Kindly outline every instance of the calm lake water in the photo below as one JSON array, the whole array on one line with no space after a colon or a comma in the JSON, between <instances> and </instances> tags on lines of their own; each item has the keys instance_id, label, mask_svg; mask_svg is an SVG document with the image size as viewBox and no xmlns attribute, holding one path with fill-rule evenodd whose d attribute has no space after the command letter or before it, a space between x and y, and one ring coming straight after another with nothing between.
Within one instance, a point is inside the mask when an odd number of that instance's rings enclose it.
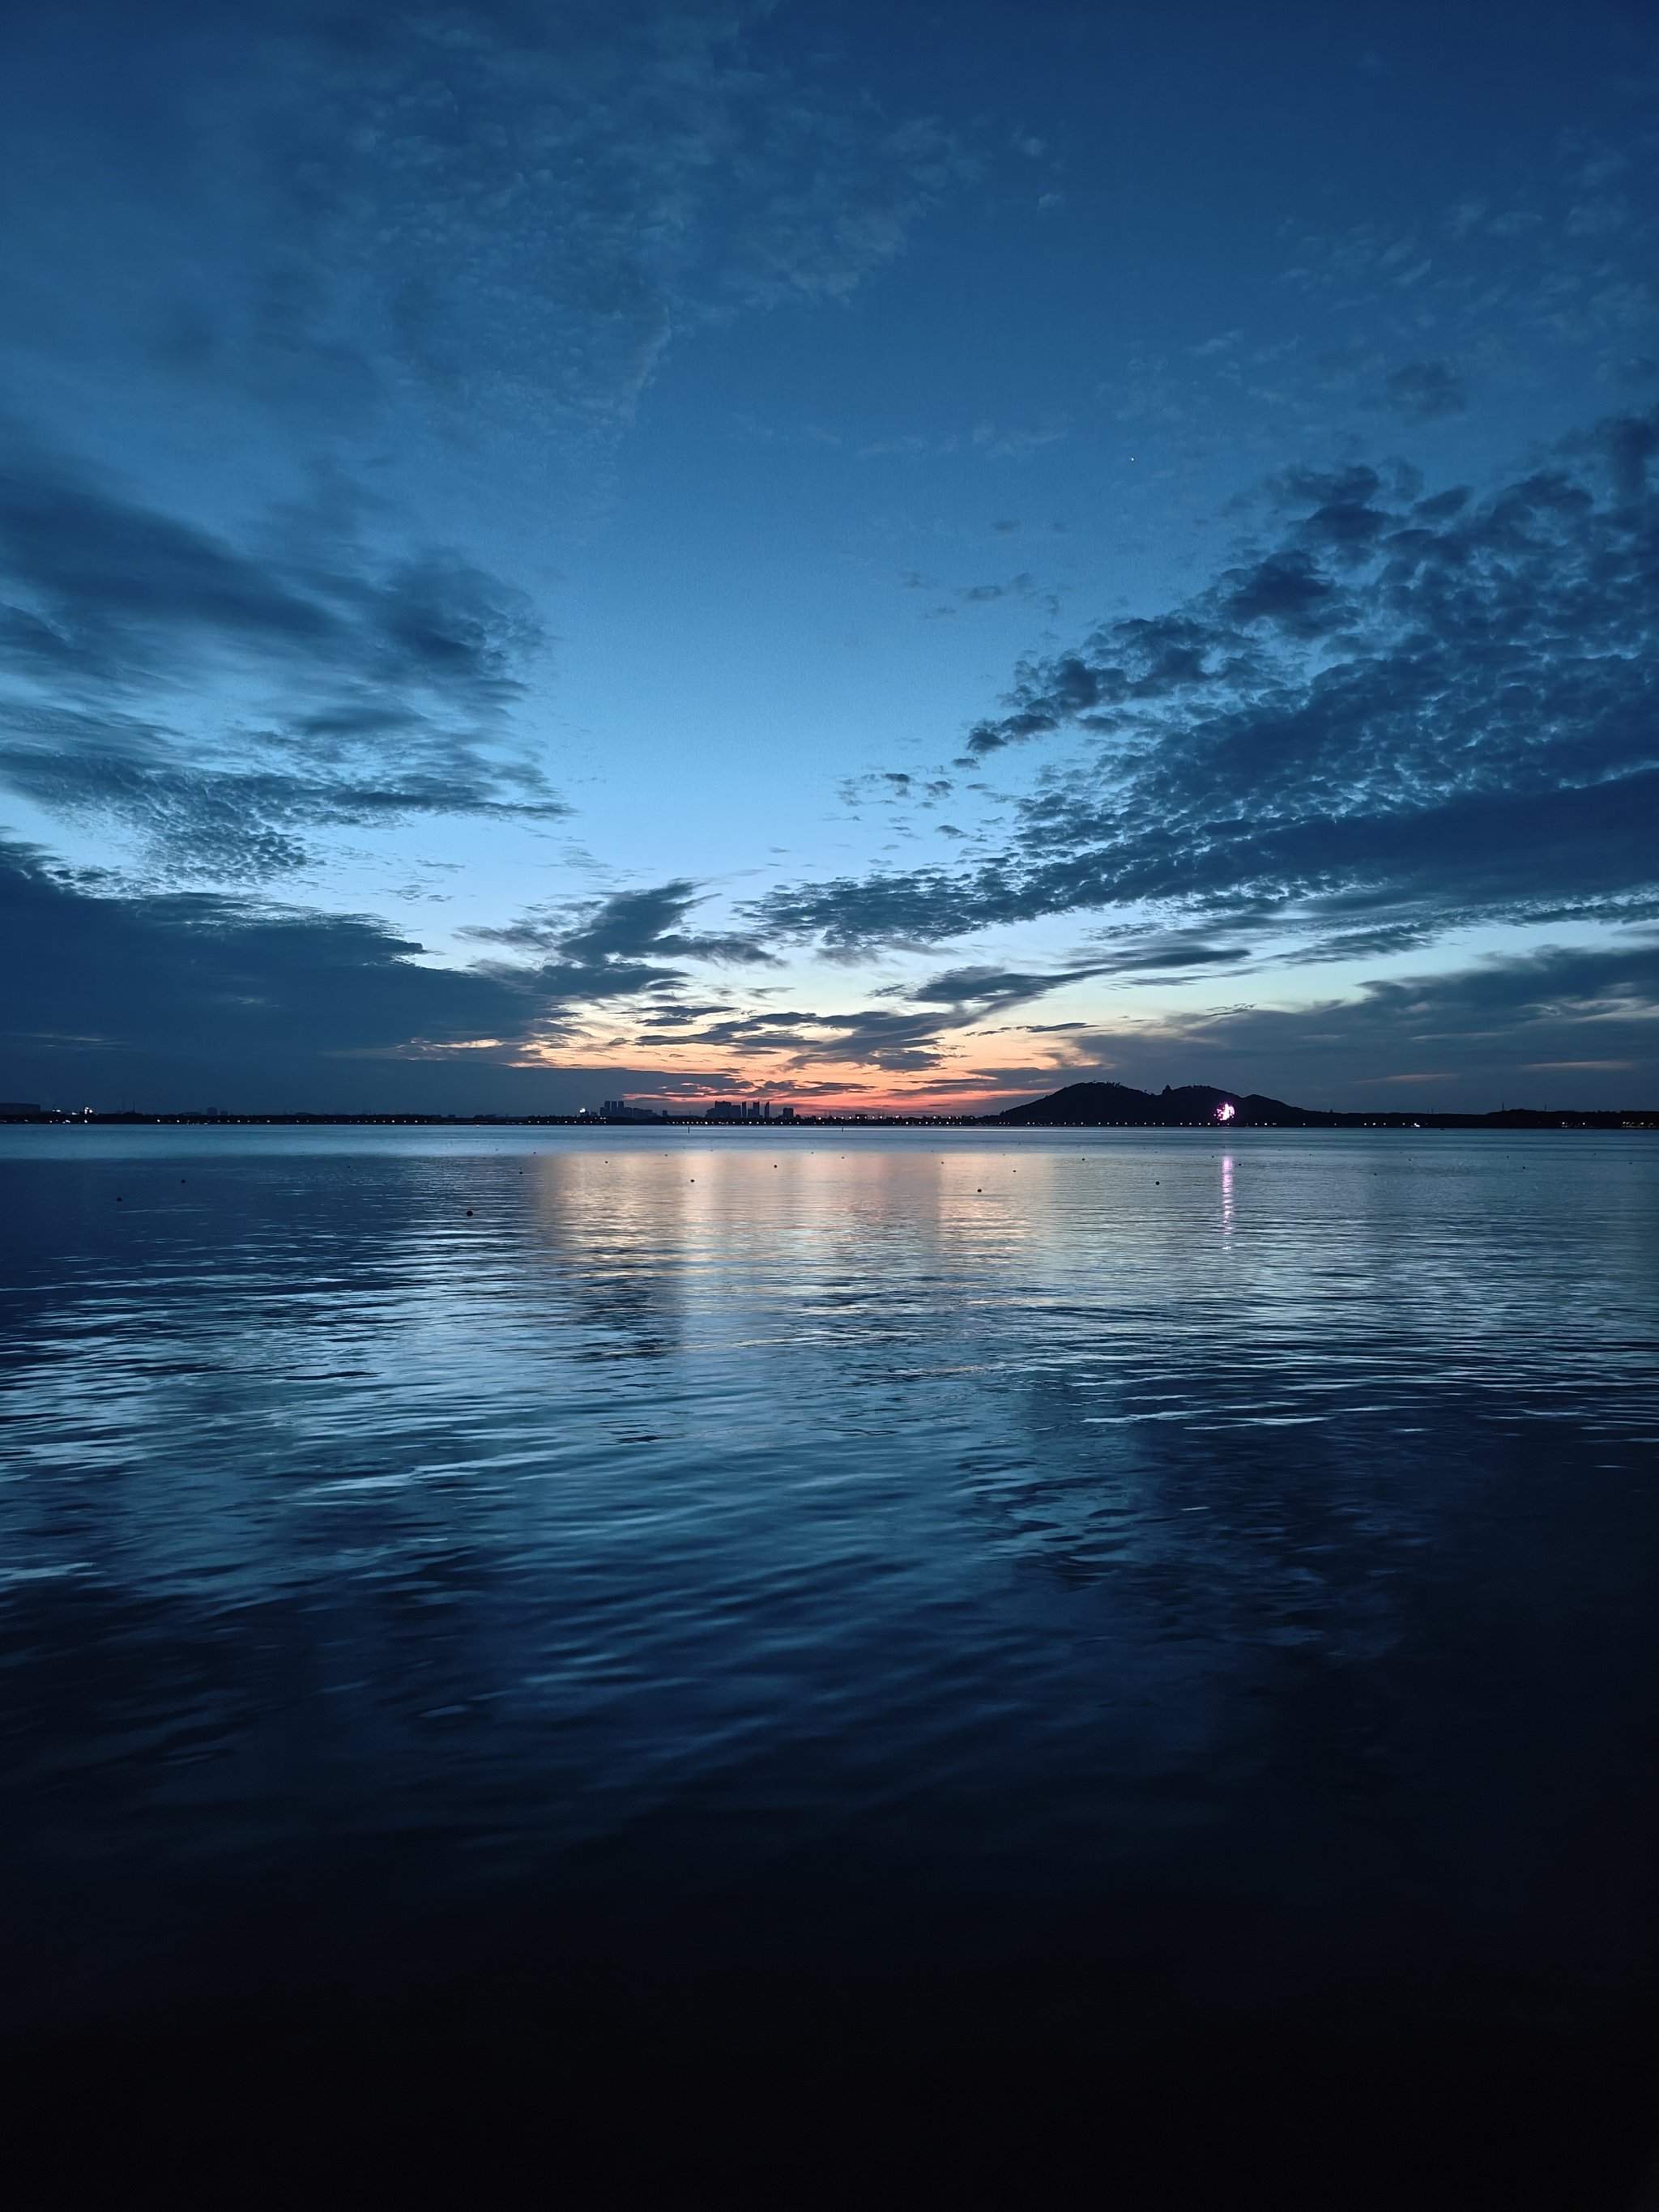
<instances>
[{"instance_id":1,"label":"calm lake water","mask_svg":"<svg viewBox=\"0 0 1659 2212\"><path fill-rule=\"evenodd\" d=\"M5 1452L0 1517L6 2029L28 2034L143 2005L334 1986L392 1992L445 1973L978 1976L1041 1971L1082 1978L1102 2037L1387 2011L1587 2028L1652 2012L1659 1990L1659 1139L1637 1133L592 1132L148 1129L0 1131Z\"/></svg>"}]
</instances>

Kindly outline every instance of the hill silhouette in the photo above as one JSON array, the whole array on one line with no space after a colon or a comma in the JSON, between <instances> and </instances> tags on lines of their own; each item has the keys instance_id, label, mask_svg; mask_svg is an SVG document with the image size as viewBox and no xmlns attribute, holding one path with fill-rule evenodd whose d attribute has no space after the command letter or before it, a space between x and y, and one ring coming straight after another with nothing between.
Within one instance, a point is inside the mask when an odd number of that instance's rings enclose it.
<instances>
[{"instance_id":1,"label":"hill silhouette","mask_svg":"<svg viewBox=\"0 0 1659 2212\"><path fill-rule=\"evenodd\" d=\"M1656 1117L1651 1109L1605 1110L1513 1109L1483 1115L1407 1109L1340 1113L1306 1109L1260 1094L1242 1094L1204 1085L1172 1085L1156 1094L1111 1081L1081 1081L985 1118L998 1124L1037 1126L1151 1127L1613 1127L1652 1125Z\"/></svg>"},{"instance_id":2,"label":"hill silhouette","mask_svg":"<svg viewBox=\"0 0 1659 2212\"><path fill-rule=\"evenodd\" d=\"M1077 1123L1161 1127L1210 1124L1224 1119L1235 1126L1303 1126L1328 1118L1257 1094L1240 1094L1200 1084L1166 1088L1158 1095L1108 1080L1072 1084L1050 1095L1000 1112L994 1118L1000 1122ZM1233 1109L1231 1116L1221 1114L1224 1106Z\"/></svg>"}]
</instances>

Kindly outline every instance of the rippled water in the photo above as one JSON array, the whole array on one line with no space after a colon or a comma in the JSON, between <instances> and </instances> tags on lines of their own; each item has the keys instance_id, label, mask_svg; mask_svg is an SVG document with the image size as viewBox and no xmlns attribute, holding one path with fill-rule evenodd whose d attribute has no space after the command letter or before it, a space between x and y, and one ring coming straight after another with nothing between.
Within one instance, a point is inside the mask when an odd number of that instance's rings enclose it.
<instances>
[{"instance_id":1,"label":"rippled water","mask_svg":"<svg viewBox=\"0 0 1659 2212\"><path fill-rule=\"evenodd\" d=\"M1659 1683L1659 1142L1643 1134L729 1132L21 1130L0 1133L5 1455L0 1523L9 2014L13 2028L173 1993L409 1977L477 1958L854 1972L1093 1962L1110 2008L1247 2019L1387 1986L1447 2009L1586 2021L1655 1997Z\"/></svg>"}]
</instances>

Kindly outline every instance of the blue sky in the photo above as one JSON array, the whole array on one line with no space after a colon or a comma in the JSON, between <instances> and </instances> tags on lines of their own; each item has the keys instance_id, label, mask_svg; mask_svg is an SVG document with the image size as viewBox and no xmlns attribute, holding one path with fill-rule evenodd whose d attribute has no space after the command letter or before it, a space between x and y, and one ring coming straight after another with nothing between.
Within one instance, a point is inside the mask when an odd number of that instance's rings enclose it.
<instances>
[{"instance_id":1,"label":"blue sky","mask_svg":"<svg viewBox=\"0 0 1659 2212\"><path fill-rule=\"evenodd\" d=\"M1655 614L1659 604L1659 26L1638 7L1033 7L129 5L16 13L5 83L0 418L0 874L12 945L1 1090L63 1103L561 1110L621 1091L690 1103L737 1091L813 1103L956 1109L1092 1075L1262 1089L1308 1103L1644 1103L1659 1080Z\"/></svg>"}]
</instances>

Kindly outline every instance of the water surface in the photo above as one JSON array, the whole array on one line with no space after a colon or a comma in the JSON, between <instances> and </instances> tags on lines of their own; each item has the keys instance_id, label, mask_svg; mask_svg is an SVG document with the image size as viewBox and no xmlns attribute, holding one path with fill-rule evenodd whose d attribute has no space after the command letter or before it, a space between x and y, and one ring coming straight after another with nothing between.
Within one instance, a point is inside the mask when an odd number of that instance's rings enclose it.
<instances>
[{"instance_id":1,"label":"water surface","mask_svg":"<svg viewBox=\"0 0 1659 2212\"><path fill-rule=\"evenodd\" d=\"M1398 2004L1437 2016L1593 2027L1653 2008L1656 1972L1659 1143L1640 1133L651 1132L70 1128L0 1132L5 1460L0 1499L0 1691L6 1730L7 2027L27 2033L149 2002L336 1984L389 1990L494 1958L530 1972L1085 1973L1103 2035Z\"/></svg>"}]
</instances>

